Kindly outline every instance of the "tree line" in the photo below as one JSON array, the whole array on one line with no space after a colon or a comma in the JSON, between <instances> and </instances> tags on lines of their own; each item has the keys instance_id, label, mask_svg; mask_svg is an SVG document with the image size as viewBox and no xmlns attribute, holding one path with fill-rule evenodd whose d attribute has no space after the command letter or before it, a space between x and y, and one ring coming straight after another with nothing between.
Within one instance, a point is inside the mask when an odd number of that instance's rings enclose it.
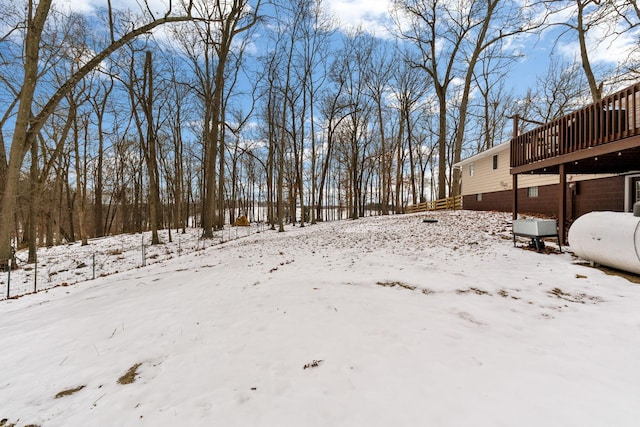
<instances>
[{"instance_id":1,"label":"tree line","mask_svg":"<svg viewBox=\"0 0 640 427\"><path fill-rule=\"evenodd\" d=\"M12 246L29 247L29 261L35 260L35 248L118 233L152 231L152 244L160 243L158 229L183 230L188 226L202 227L204 239L242 215L283 232L287 223L303 225L326 220L403 212L406 205L456 195L460 187L460 173L453 165L464 157L507 140L512 132L509 118L517 114L533 121L546 122L602 95L604 90L638 79L638 28L640 13L636 0L465 0L392 0L384 30L376 34L365 28L341 29L323 0L182 0L158 11L148 2L138 2L135 10L116 10L110 0L86 14L52 4L51 0L0 1L5 12L0 18L0 202L0 264L12 258ZM516 92L508 72L528 55L522 48L537 38L552 54L547 73L525 91ZM599 43L614 43L628 37L637 41L624 61L604 63L593 58ZM571 42L577 44L574 60L555 52Z\"/></svg>"}]
</instances>

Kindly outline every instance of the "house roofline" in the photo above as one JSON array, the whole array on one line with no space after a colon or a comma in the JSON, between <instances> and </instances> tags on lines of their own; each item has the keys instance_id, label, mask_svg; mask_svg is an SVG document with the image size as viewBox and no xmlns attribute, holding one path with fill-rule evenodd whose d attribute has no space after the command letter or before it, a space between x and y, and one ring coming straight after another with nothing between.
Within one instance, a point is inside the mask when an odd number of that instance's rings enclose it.
<instances>
[{"instance_id":1,"label":"house roofline","mask_svg":"<svg viewBox=\"0 0 640 427\"><path fill-rule=\"evenodd\" d=\"M486 157L494 155L497 153L510 148L510 141L506 141L487 150L483 151L454 164L454 168L460 168L465 165L479 160Z\"/></svg>"}]
</instances>

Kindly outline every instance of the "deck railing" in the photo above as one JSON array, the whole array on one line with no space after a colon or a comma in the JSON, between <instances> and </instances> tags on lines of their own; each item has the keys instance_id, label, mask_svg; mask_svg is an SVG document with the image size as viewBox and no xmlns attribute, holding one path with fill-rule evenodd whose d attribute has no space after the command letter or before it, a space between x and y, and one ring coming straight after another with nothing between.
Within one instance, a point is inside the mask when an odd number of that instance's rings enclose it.
<instances>
[{"instance_id":1,"label":"deck railing","mask_svg":"<svg viewBox=\"0 0 640 427\"><path fill-rule=\"evenodd\" d=\"M425 202L413 205L406 206L406 213L411 213L428 211L439 210L446 210L451 209L453 210L462 208L462 196L456 196L448 198Z\"/></svg>"},{"instance_id":2,"label":"deck railing","mask_svg":"<svg viewBox=\"0 0 640 427\"><path fill-rule=\"evenodd\" d=\"M590 105L518 136L511 140L511 167L523 166L540 161L613 142L629 137L640 135L640 82L636 84L604 98L599 102Z\"/></svg>"}]
</instances>

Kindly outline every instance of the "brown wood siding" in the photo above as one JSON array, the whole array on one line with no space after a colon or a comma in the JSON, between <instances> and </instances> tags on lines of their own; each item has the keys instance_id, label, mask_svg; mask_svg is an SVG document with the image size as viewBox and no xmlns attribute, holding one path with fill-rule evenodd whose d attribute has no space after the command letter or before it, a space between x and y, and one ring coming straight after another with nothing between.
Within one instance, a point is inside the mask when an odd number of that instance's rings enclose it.
<instances>
[{"instance_id":1,"label":"brown wood siding","mask_svg":"<svg viewBox=\"0 0 640 427\"><path fill-rule=\"evenodd\" d=\"M574 219L588 212L605 210L620 212L624 211L624 192L625 180L624 176L610 177L577 182L577 191L575 195L571 195L571 190L567 187L567 216L569 220ZM532 198L528 196L528 188L522 188L518 190L518 213L524 213L544 215L558 217L558 184L538 186L538 197ZM509 212L512 208L512 190L482 193L482 201L477 201L476 195L464 195L463 200L463 209L485 211L500 211Z\"/></svg>"}]
</instances>

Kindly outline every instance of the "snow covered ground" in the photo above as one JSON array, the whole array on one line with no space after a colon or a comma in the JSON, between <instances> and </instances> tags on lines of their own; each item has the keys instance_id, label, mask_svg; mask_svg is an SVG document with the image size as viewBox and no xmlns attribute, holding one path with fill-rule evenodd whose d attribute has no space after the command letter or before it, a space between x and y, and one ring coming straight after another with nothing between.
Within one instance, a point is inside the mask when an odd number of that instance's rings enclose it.
<instances>
[{"instance_id":1,"label":"snow covered ground","mask_svg":"<svg viewBox=\"0 0 640 427\"><path fill-rule=\"evenodd\" d=\"M0 299L24 295L57 286L66 286L98 277L162 262L172 258L199 251L222 242L246 237L266 230L268 226L263 223L254 223L249 227L230 227L216 232L213 239L200 239L202 229L187 229L185 234L167 230L159 230L160 245L151 246L151 233L122 234L115 236L93 239L88 246L82 246L79 241L70 244L48 248L42 247L37 250L37 264L27 264L28 254L26 249L20 251L15 255L20 268L9 272L0 272Z\"/></svg>"},{"instance_id":2,"label":"snow covered ground","mask_svg":"<svg viewBox=\"0 0 640 427\"><path fill-rule=\"evenodd\" d=\"M584 265L569 253L541 254L512 245L508 214L459 211L428 214L438 223L423 223L424 214L369 218L288 229L286 233L263 232L127 271L0 302L0 421L0 425L79 426L406 426L637 426L640 419L640 285Z\"/></svg>"}]
</instances>

